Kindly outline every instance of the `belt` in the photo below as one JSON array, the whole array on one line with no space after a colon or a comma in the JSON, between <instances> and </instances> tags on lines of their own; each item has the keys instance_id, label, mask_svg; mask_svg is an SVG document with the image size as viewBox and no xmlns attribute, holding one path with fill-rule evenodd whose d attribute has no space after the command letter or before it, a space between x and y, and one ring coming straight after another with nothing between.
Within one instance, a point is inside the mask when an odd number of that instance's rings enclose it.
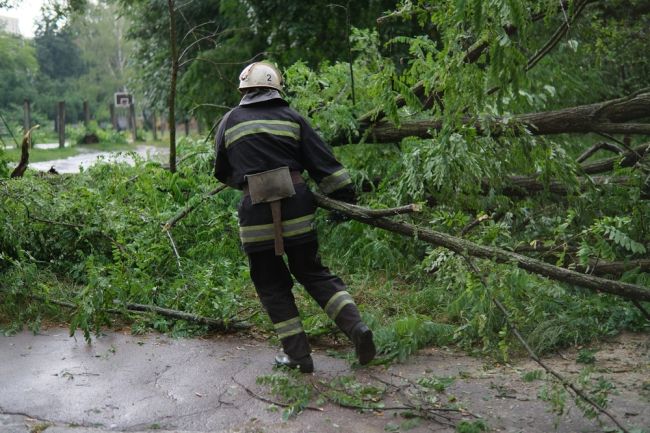
<instances>
[{"instance_id":1,"label":"belt","mask_svg":"<svg viewBox=\"0 0 650 433\"><path fill-rule=\"evenodd\" d=\"M305 183L304 179L299 171L290 171L291 178L294 185L299 184ZM249 188L247 182L243 187L243 192L244 196L249 195Z\"/></svg>"}]
</instances>

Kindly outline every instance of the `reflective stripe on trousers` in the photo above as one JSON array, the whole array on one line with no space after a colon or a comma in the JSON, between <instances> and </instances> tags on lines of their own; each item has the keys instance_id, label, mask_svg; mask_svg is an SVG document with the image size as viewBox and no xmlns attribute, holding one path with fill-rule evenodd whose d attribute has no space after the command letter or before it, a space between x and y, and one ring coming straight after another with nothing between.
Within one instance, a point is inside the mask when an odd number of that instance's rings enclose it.
<instances>
[{"instance_id":1,"label":"reflective stripe on trousers","mask_svg":"<svg viewBox=\"0 0 650 433\"><path fill-rule=\"evenodd\" d=\"M239 231L241 240L243 244L271 240L275 238L273 224L269 224L246 226L240 226ZM282 221L283 235L286 238L307 233L315 229L314 224L315 214L309 214L298 218Z\"/></svg>"}]
</instances>

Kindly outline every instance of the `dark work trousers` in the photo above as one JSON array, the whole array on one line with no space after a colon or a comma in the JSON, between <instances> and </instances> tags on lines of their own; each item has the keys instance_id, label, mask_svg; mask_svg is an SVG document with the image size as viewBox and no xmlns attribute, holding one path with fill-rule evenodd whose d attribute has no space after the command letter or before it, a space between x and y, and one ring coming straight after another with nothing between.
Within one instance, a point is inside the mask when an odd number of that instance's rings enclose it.
<instances>
[{"instance_id":1,"label":"dark work trousers","mask_svg":"<svg viewBox=\"0 0 650 433\"><path fill-rule=\"evenodd\" d=\"M292 291L293 283L292 274L345 334L350 338L352 330L361 320L359 310L346 290L346 286L340 278L334 275L321 262L318 253L318 241L314 241L285 248L289 266L288 269L282 256L276 256L274 250L270 250L248 253L250 274L260 299L276 329L285 353L294 359L302 358L311 352L310 347L300 321L299 314Z\"/></svg>"}]
</instances>

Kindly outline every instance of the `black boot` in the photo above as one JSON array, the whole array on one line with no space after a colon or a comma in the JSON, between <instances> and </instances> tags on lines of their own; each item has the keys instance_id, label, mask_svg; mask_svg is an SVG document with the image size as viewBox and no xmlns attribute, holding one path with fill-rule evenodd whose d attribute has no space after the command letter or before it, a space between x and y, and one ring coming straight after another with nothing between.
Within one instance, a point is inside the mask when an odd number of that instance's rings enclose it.
<instances>
[{"instance_id":1,"label":"black boot","mask_svg":"<svg viewBox=\"0 0 650 433\"><path fill-rule=\"evenodd\" d=\"M284 353L275 357L275 365L279 367L285 367L293 369L297 368L302 373L312 373L314 370L313 360L311 356L307 355L303 357L298 359L294 359Z\"/></svg>"},{"instance_id":2,"label":"black boot","mask_svg":"<svg viewBox=\"0 0 650 433\"><path fill-rule=\"evenodd\" d=\"M376 349L374 344L372 331L362 322L359 322L353 329L351 333L352 342L354 343L356 355L358 360L361 365L366 365L374 359L376 354Z\"/></svg>"}]
</instances>

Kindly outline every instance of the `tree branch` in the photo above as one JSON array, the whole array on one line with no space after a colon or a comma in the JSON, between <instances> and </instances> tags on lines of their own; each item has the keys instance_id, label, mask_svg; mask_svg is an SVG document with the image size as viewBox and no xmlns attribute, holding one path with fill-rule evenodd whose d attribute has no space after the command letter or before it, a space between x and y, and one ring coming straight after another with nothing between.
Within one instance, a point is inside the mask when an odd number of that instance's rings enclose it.
<instances>
[{"instance_id":1,"label":"tree branch","mask_svg":"<svg viewBox=\"0 0 650 433\"><path fill-rule=\"evenodd\" d=\"M515 115L512 119L492 118L481 122L470 117L463 119L462 124L475 128L479 134L488 134L499 135L506 131L516 134L546 135L568 133L610 133L650 135L650 123L631 124L623 122L650 117L650 91L632 96L596 103L543 112ZM373 125L366 130L366 141L373 143L396 143L407 137L431 138L431 130L440 131L443 126L442 120L430 119L428 120L404 121L398 126L384 120ZM336 137L329 143L334 146L345 144L347 140L345 137Z\"/></svg>"},{"instance_id":2,"label":"tree branch","mask_svg":"<svg viewBox=\"0 0 650 433\"><path fill-rule=\"evenodd\" d=\"M632 167L650 153L650 143L646 143L632 149L632 152L627 152L621 156L617 156L610 158L603 159L585 164L581 164L582 171L586 174L594 174L603 173L608 171L612 171L617 164L621 167Z\"/></svg>"},{"instance_id":3,"label":"tree branch","mask_svg":"<svg viewBox=\"0 0 650 433\"><path fill-rule=\"evenodd\" d=\"M391 221L385 218L370 218L360 206L353 207L349 205L329 198L319 193L314 193L318 206L331 210L335 210L363 223L427 242L433 245L441 246L455 252L494 261L500 263L511 263L527 271L558 281L586 288L591 290L604 292L630 299L642 301L650 301L650 289L637 285L588 275L551 265L542 261L498 248L484 246L443 233L418 227L407 223Z\"/></svg>"},{"instance_id":4,"label":"tree branch","mask_svg":"<svg viewBox=\"0 0 650 433\"><path fill-rule=\"evenodd\" d=\"M628 433L628 430L618 421L616 417L604 408L585 393L541 360L528 344L512 321L506 308L497 298L490 294L491 299L503 315L509 328L513 333L528 353L530 358L534 360L539 365L548 373L554 376L567 389L572 391L583 400L601 413L605 415L617 425L624 433ZM488 293L490 292L489 287L484 276L471 259L464 254L460 253L465 259L469 267L477 276Z\"/></svg>"},{"instance_id":5,"label":"tree branch","mask_svg":"<svg viewBox=\"0 0 650 433\"><path fill-rule=\"evenodd\" d=\"M557 45L568 32L572 23L576 20L584 8L591 0L581 0L576 3L574 13L570 19L565 19L557 29L545 45L540 48L528 61L524 71L528 71L531 69ZM564 6L562 6L562 10L565 14Z\"/></svg>"},{"instance_id":6,"label":"tree branch","mask_svg":"<svg viewBox=\"0 0 650 433\"><path fill-rule=\"evenodd\" d=\"M248 329L250 326L242 322L236 321L230 321L228 322L207 317L152 305L133 303L123 303L116 299L114 303L122 306L129 311L152 312L163 316L175 319L183 320L208 326L210 329L224 332L236 330Z\"/></svg>"},{"instance_id":7,"label":"tree branch","mask_svg":"<svg viewBox=\"0 0 650 433\"><path fill-rule=\"evenodd\" d=\"M248 324L238 321L227 322L185 312L146 304L123 303L117 300L113 300L115 304L119 305L125 310L136 313L149 312L174 319L183 320L208 326L210 329L225 332L236 330L242 330L250 328ZM70 302L48 298L37 295L29 295L29 297L40 302L52 304L72 309L78 308L78 305ZM105 309L104 311L111 314L124 314L123 309Z\"/></svg>"},{"instance_id":8,"label":"tree branch","mask_svg":"<svg viewBox=\"0 0 650 433\"><path fill-rule=\"evenodd\" d=\"M624 153L624 150L615 144L611 144L607 142L600 142L595 144L583 152L576 160L576 162L581 163L586 160L598 151L602 149L607 150L614 153L620 154Z\"/></svg>"}]
</instances>

